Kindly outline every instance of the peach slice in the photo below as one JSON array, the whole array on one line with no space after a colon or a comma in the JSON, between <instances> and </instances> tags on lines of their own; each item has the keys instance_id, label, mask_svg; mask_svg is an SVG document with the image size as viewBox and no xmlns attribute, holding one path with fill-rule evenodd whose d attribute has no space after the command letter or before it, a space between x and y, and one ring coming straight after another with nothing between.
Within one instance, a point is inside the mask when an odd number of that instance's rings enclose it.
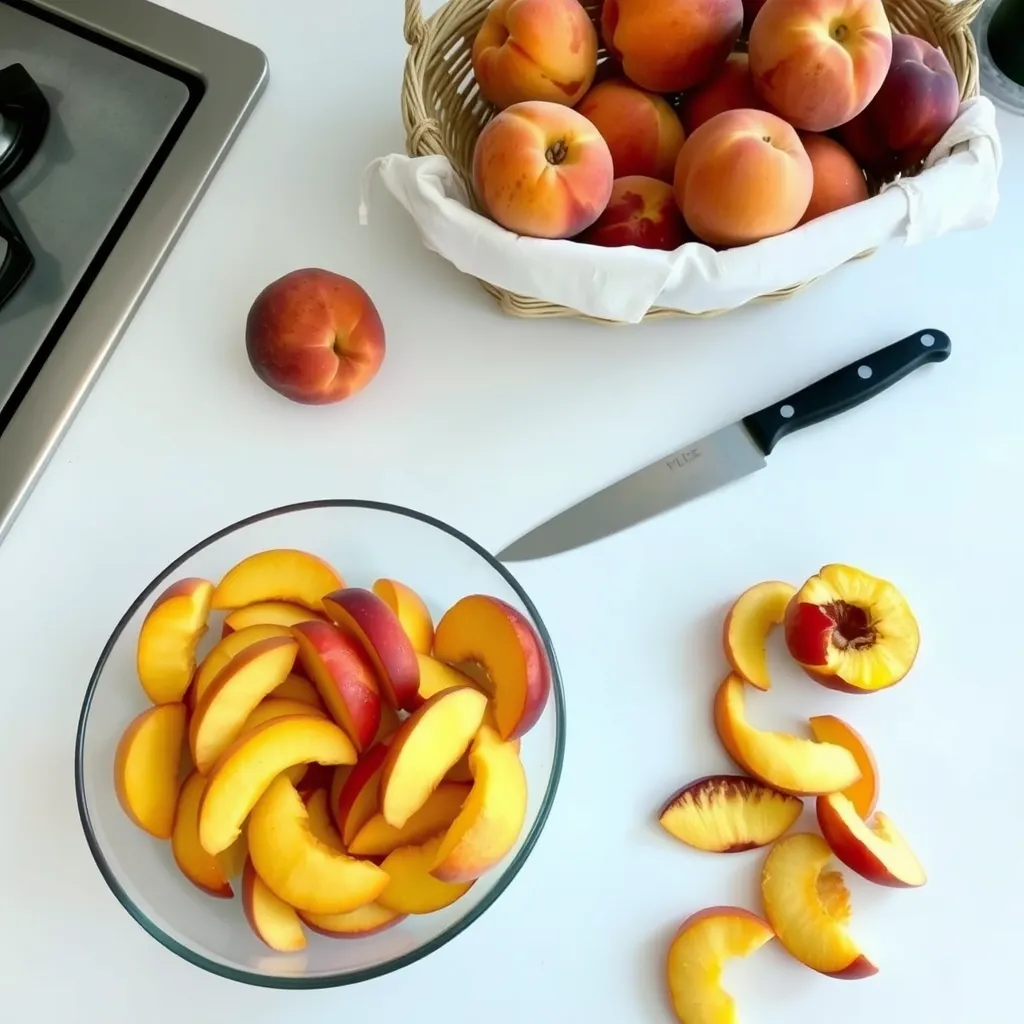
<instances>
[{"instance_id":1,"label":"peach slice","mask_svg":"<svg viewBox=\"0 0 1024 1024\"><path fill-rule=\"evenodd\" d=\"M860 950L845 928L850 915L849 896L840 872L825 869L832 857L832 852L825 840L813 833L796 833L779 841L769 854L763 868L761 884L766 916L786 950L806 966L832 977L849 980L864 978L877 973L877 968Z\"/></svg>"},{"instance_id":2,"label":"peach slice","mask_svg":"<svg viewBox=\"0 0 1024 1024\"><path fill-rule=\"evenodd\" d=\"M774 938L772 927L758 916L738 907L716 906L693 914L682 924L671 943L667 959L668 986L674 1011L681 1024L736 1024L738 1019L733 998L721 985L722 968L729 959L748 956Z\"/></svg>"},{"instance_id":3,"label":"peach slice","mask_svg":"<svg viewBox=\"0 0 1024 1024\"><path fill-rule=\"evenodd\" d=\"M434 912L452 904L469 890L474 882L451 883L440 880L430 873L442 844L442 837L438 836L421 845L401 847L387 856L380 867L389 879L386 887L376 900L379 904L397 913L408 914L424 914Z\"/></svg>"},{"instance_id":4,"label":"peach slice","mask_svg":"<svg viewBox=\"0 0 1024 1024\"><path fill-rule=\"evenodd\" d=\"M926 884L926 873L907 843L890 819L881 812L875 813L872 821L865 821L849 798L841 793L818 797L816 804L817 820L823 836L839 860L865 878L877 884L893 887L916 887Z\"/></svg>"},{"instance_id":5,"label":"peach slice","mask_svg":"<svg viewBox=\"0 0 1024 1024\"><path fill-rule=\"evenodd\" d=\"M756 729L745 718L744 682L738 675L730 674L719 687L714 703L714 716L716 729L725 749L740 768L771 786L794 795L815 795L845 790L860 778L860 769L852 753L844 747L829 743L821 743L787 734Z\"/></svg>"},{"instance_id":6,"label":"peach slice","mask_svg":"<svg viewBox=\"0 0 1024 1024\"><path fill-rule=\"evenodd\" d=\"M499 732L504 740L525 734L540 718L550 693L551 674L542 643L530 622L518 611L497 598L481 595L471 595L460 600L445 613L435 631L434 656L450 665L460 666L464 663L474 663L482 668L493 685L495 715Z\"/></svg>"},{"instance_id":7,"label":"peach slice","mask_svg":"<svg viewBox=\"0 0 1024 1024\"><path fill-rule=\"evenodd\" d=\"M423 704L419 710L403 722L390 744L380 777L380 810L386 822L396 828L401 828L426 801L448 771L464 753L480 726L487 708L487 698L475 688L461 687L439 693Z\"/></svg>"},{"instance_id":8,"label":"peach slice","mask_svg":"<svg viewBox=\"0 0 1024 1024\"><path fill-rule=\"evenodd\" d=\"M180 703L166 703L149 708L136 717L127 727L121 737L115 753L114 776L116 795L124 811L136 825L157 838L171 839L179 793L180 764L187 717L186 707Z\"/></svg>"},{"instance_id":9,"label":"peach slice","mask_svg":"<svg viewBox=\"0 0 1024 1024\"><path fill-rule=\"evenodd\" d=\"M402 721L393 707L386 702L382 701L381 714L381 719L375 739L375 742L380 742L393 736L400 726Z\"/></svg>"},{"instance_id":10,"label":"peach slice","mask_svg":"<svg viewBox=\"0 0 1024 1024\"><path fill-rule=\"evenodd\" d=\"M336 799L332 801L332 807L344 844L349 847L362 826L380 810L380 779L390 740L376 743L361 755L338 792Z\"/></svg>"},{"instance_id":11,"label":"peach slice","mask_svg":"<svg viewBox=\"0 0 1024 1024\"><path fill-rule=\"evenodd\" d=\"M382 578L372 583L372 591L388 605L397 617L415 652L428 655L432 650L434 631L433 621L428 608L419 594L397 580Z\"/></svg>"},{"instance_id":12,"label":"peach slice","mask_svg":"<svg viewBox=\"0 0 1024 1024\"><path fill-rule=\"evenodd\" d=\"M200 842L204 849L215 855L228 848L238 838L241 824L272 781L292 765L314 762L330 765L355 763L357 755L351 741L336 724L328 720L303 715L272 720L236 740L215 764L208 778L200 809L199 820Z\"/></svg>"},{"instance_id":13,"label":"peach slice","mask_svg":"<svg viewBox=\"0 0 1024 1024\"><path fill-rule=\"evenodd\" d=\"M227 615L224 621L224 630L225 634L254 625L270 624L288 627L320 617L301 605L283 601L263 601L241 607Z\"/></svg>"},{"instance_id":14,"label":"peach slice","mask_svg":"<svg viewBox=\"0 0 1024 1024\"><path fill-rule=\"evenodd\" d=\"M345 852L340 835L334 823L329 806L329 796L327 791L323 789L317 789L311 793L305 803L309 819L309 827L312 834L318 841L336 851L341 853Z\"/></svg>"},{"instance_id":15,"label":"peach slice","mask_svg":"<svg viewBox=\"0 0 1024 1024\"><path fill-rule=\"evenodd\" d=\"M260 641L244 649L220 672L195 709L189 725L189 747L195 767L205 776L219 756L241 732L248 717L261 701L288 677L298 650L298 644L290 638L276 637Z\"/></svg>"},{"instance_id":16,"label":"peach slice","mask_svg":"<svg viewBox=\"0 0 1024 1024\"><path fill-rule=\"evenodd\" d=\"M274 699L281 699L300 702L320 710L324 707L314 684L308 679L293 672L268 696Z\"/></svg>"},{"instance_id":17,"label":"peach slice","mask_svg":"<svg viewBox=\"0 0 1024 1024\"><path fill-rule=\"evenodd\" d=\"M832 715L810 717L809 725L814 737L818 741L843 746L851 752L861 770L861 777L843 792L850 799L861 818L867 818L875 808L879 791L879 775L874 756L864 740L849 724Z\"/></svg>"},{"instance_id":18,"label":"peach slice","mask_svg":"<svg viewBox=\"0 0 1024 1024\"><path fill-rule=\"evenodd\" d=\"M253 644L263 640L275 637L291 638L291 634L288 628L272 624L258 624L241 629L222 638L208 653L196 670L189 697L191 708L196 708L202 700L213 681L234 657Z\"/></svg>"},{"instance_id":19,"label":"peach slice","mask_svg":"<svg viewBox=\"0 0 1024 1024\"><path fill-rule=\"evenodd\" d=\"M515 742L503 741L494 729L485 724L479 730L470 749L469 760L474 783L458 816L447 830L431 870L434 877L447 882L467 882L479 877L502 860L513 848L523 828L527 811L527 779Z\"/></svg>"},{"instance_id":20,"label":"peach slice","mask_svg":"<svg viewBox=\"0 0 1024 1024\"><path fill-rule=\"evenodd\" d=\"M207 779L194 770L186 779L180 790L171 840L173 858L184 876L197 887L209 895L219 898L230 898L234 895L225 866L221 860L207 853L200 844L198 830L199 808Z\"/></svg>"},{"instance_id":21,"label":"peach slice","mask_svg":"<svg viewBox=\"0 0 1024 1024\"><path fill-rule=\"evenodd\" d=\"M723 632L725 655L734 672L759 689L767 691L771 684L767 663L765 644L769 632L783 621L788 604L797 590L791 584L779 581L766 581L747 589L735 602L726 616Z\"/></svg>"},{"instance_id":22,"label":"peach slice","mask_svg":"<svg viewBox=\"0 0 1024 1024\"><path fill-rule=\"evenodd\" d=\"M327 718L326 712L301 702L269 697L258 704L248 717L239 733L239 737L248 734L267 722L279 718L291 716L309 716L323 719ZM288 776L298 787L306 775L308 770L313 765L297 764L285 770Z\"/></svg>"},{"instance_id":23,"label":"peach slice","mask_svg":"<svg viewBox=\"0 0 1024 1024\"><path fill-rule=\"evenodd\" d=\"M357 860L324 844L311 831L308 812L300 796L288 778L280 774L270 784L252 809L247 831L251 861L260 876L277 896L298 910L328 914L349 912L377 899L389 883L388 875L379 867L367 861Z\"/></svg>"},{"instance_id":24,"label":"peach slice","mask_svg":"<svg viewBox=\"0 0 1024 1024\"><path fill-rule=\"evenodd\" d=\"M472 788L466 783L441 782L419 810L415 812L400 829L387 824L381 813L374 813L358 831L349 846L349 852L354 856L377 857L386 856L399 847L420 844L441 834L455 821Z\"/></svg>"},{"instance_id":25,"label":"peach slice","mask_svg":"<svg viewBox=\"0 0 1024 1024\"><path fill-rule=\"evenodd\" d=\"M382 702L373 667L360 642L328 621L308 621L294 626L292 632L298 643L300 661L336 722L344 728L358 750L362 751L372 743L379 728Z\"/></svg>"},{"instance_id":26,"label":"peach slice","mask_svg":"<svg viewBox=\"0 0 1024 1024\"><path fill-rule=\"evenodd\" d=\"M396 709L413 710L418 704L419 671L414 649L397 616L383 600L371 591L360 588L343 588L325 596L322 603L328 617L345 631L357 639L375 667L383 698Z\"/></svg>"},{"instance_id":27,"label":"peach slice","mask_svg":"<svg viewBox=\"0 0 1024 1024\"><path fill-rule=\"evenodd\" d=\"M785 616L785 637L790 654L814 680L830 688L853 693L873 692L892 686L904 678L915 661L920 641L919 627L906 599L892 583L847 565L829 564L805 582L790 602Z\"/></svg>"},{"instance_id":28,"label":"peach slice","mask_svg":"<svg viewBox=\"0 0 1024 1024\"><path fill-rule=\"evenodd\" d=\"M694 848L710 852L733 853L765 846L775 841L798 820L803 810L803 802L798 797L784 793L760 781L737 775L710 775L696 780L678 790L665 804L659 814L659 822L669 834Z\"/></svg>"},{"instance_id":29,"label":"peach slice","mask_svg":"<svg viewBox=\"0 0 1024 1024\"><path fill-rule=\"evenodd\" d=\"M171 584L155 599L140 628L136 658L138 677L144 691L154 704L176 703L182 700L195 670L195 648L206 631L214 584L199 578L186 578Z\"/></svg>"},{"instance_id":30,"label":"peach slice","mask_svg":"<svg viewBox=\"0 0 1024 1024\"><path fill-rule=\"evenodd\" d=\"M419 669L419 681L418 694L420 701L424 702L443 690L461 686L473 686L479 688L475 680L465 673L429 655L417 654Z\"/></svg>"},{"instance_id":31,"label":"peach slice","mask_svg":"<svg viewBox=\"0 0 1024 1024\"><path fill-rule=\"evenodd\" d=\"M249 605L271 601L281 601L299 605L320 613L322 596L344 585L343 579L330 565L320 558L304 551L292 549L272 549L253 554L232 567L219 582L212 595L212 609L233 610Z\"/></svg>"},{"instance_id":32,"label":"peach slice","mask_svg":"<svg viewBox=\"0 0 1024 1024\"><path fill-rule=\"evenodd\" d=\"M243 832L228 849L218 854L216 858L226 879L237 878L241 876L248 858L248 846L245 834ZM201 805L202 793L200 793L200 808L197 808L197 838L198 836L198 815Z\"/></svg>"},{"instance_id":33,"label":"peach slice","mask_svg":"<svg viewBox=\"0 0 1024 1024\"><path fill-rule=\"evenodd\" d=\"M339 765L332 768L332 775L329 788L329 805L336 827L341 831L338 814L339 800L341 792L347 780L354 768L354 765Z\"/></svg>"},{"instance_id":34,"label":"peach slice","mask_svg":"<svg viewBox=\"0 0 1024 1024\"><path fill-rule=\"evenodd\" d=\"M279 898L267 887L254 868L249 859L244 867L242 887L242 906L246 918L255 935L270 948L279 952L292 952L304 949L308 943L296 910Z\"/></svg>"},{"instance_id":35,"label":"peach slice","mask_svg":"<svg viewBox=\"0 0 1024 1024\"><path fill-rule=\"evenodd\" d=\"M398 924L405 919L407 915L395 912L375 902L364 905L351 912L339 914L314 914L306 912L299 912L300 918L309 929L327 937L340 938L355 938L377 933Z\"/></svg>"}]
</instances>

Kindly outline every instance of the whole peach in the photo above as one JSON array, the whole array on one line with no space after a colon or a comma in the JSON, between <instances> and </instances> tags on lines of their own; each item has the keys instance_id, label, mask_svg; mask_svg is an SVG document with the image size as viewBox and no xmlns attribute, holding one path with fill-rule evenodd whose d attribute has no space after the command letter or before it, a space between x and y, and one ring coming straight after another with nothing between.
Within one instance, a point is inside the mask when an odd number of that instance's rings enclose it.
<instances>
[{"instance_id":1,"label":"whole peach","mask_svg":"<svg viewBox=\"0 0 1024 1024\"><path fill-rule=\"evenodd\" d=\"M750 67L756 88L769 107L799 129L820 132L831 130L863 111L881 87L892 57L892 33L882 0L766 0L751 26L748 48Z\"/></svg>"},{"instance_id":2,"label":"whole peach","mask_svg":"<svg viewBox=\"0 0 1024 1024\"><path fill-rule=\"evenodd\" d=\"M827 136L813 133L800 133L800 138L811 162L813 173L813 187L810 201L800 223L804 223L823 215L867 199L868 195L867 183L863 171L851 154L840 144Z\"/></svg>"},{"instance_id":3,"label":"whole peach","mask_svg":"<svg viewBox=\"0 0 1024 1024\"><path fill-rule=\"evenodd\" d=\"M609 201L614 175L610 148L592 123L572 108L544 101L532 101L511 105L487 123L476 140L473 161L473 182L478 198L490 217L507 229L522 235L545 238L570 238L594 223Z\"/></svg>"},{"instance_id":4,"label":"whole peach","mask_svg":"<svg viewBox=\"0 0 1024 1024\"><path fill-rule=\"evenodd\" d=\"M608 205L597 221L577 238L579 242L611 247L632 245L648 249L675 250L687 240L687 233L683 219L675 201L673 187L664 181L650 177L635 175L615 179Z\"/></svg>"},{"instance_id":5,"label":"whole peach","mask_svg":"<svg viewBox=\"0 0 1024 1024\"><path fill-rule=\"evenodd\" d=\"M602 37L607 49L621 65L626 76L642 88L659 93L678 92L692 87L712 76L733 49L739 37L743 20L743 0L604 0L601 17Z\"/></svg>"},{"instance_id":6,"label":"whole peach","mask_svg":"<svg viewBox=\"0 0 1024 1024\"><path fill-rule=\"evenodd\" d=\"M541 100L573 106L592 84L597 68L597 30L579 0L496 0L487 13L475 37L471 58L475 77L484 98L501 109L522 101Z\"/></svg>"},{"instance_id":7,"label":"whole peach","mask_svg":"<svg viewBox=\"0 0 1024 1024\"><path fill-rule=\"evenodd\" d=\"M958 81L944 52L919 38L906 34L894 34L892 63L880 90L862 113L839 129L840 139L871 173L884 177L911 170L924 160L956 118L960 102Z\"/></svg>"},{"instance_id":8,"label":"whole peach","mask_svg":"<svg viewBox=\"0 0 1024 1024\"><path fill-rule=\"evenodd\" d=\"M378 372L385 357L385 333L378 311L366 291L355 280L326 270L309 267L291 272L269 284L258 294L248 313L245 332L247 354L252 368L265 384L291 400L306 404L326 404L339 401L362 390Z\"/></svg>"},{"instance_id":9,"label":"whole peach","mask_svg":"<svg viewBox=\"0 0 1024 1024\"><path fill-rule=\"evenodd\" d=\"M771 112L744 109L723 112L708 120L687 138L678 158L674 182L676 201L690 230L705 243L717 246L745 245L789 230L796 226L808 206L813 186L813 174L810 160L794 128Z\"/></svg>"},{"instance_id":10,"label":"whole peach","mask_svg":"<svg viewBox=\"0 0 1024 1024\"><path fill-rule=\"evenodd\" d=\"M765 109L765 105L754 86L747 55L737 52L730 55L724 64L714 76L694 89L684 94L680 107L680 117L688 135L703 123L719 113L735 109Z\"/></svg>"},{"instance_id":11,"label":"whole peach","mask_svg":"<svg viewBox=\"0 0 1024 1024\"><path fill-rule=\"evenodd\" d=\"M640 89L623 78L615 78L593 86L578 104L575 109L593 123L608 144L616 178L638 175L671 181L677 156L685 137L679 118L668 102L661 96Z\"/></svg>"}]
</instances>

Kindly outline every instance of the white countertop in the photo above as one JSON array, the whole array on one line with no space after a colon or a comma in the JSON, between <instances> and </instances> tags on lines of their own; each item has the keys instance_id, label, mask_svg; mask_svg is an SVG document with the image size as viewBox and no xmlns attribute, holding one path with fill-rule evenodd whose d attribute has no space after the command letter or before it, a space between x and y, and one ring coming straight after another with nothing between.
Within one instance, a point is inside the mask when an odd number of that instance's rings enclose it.
<instances>
[{"instance_id":1,"label":"white countertop","mask_svg":"<svg viewBox=\"0 0 1024 1024\"><path fill-rule=\"evenodd\" d=\"M880 890L852 875L854 933L881 967L876 978L846 984L818 976L771 946L727 974L746 1024L928 1020L954 1023L1002 1018L1001 1004L1019 1005L1018 949L1024 885L1011 858L1024 842L1018 767L1024 692L1014 654L1024 561L1021 533L1021 238L1024 233L1024 119L998 114L1005 147L1001 207L993 226L912 249L893 248L843 268L795 298L718 318L611 329L575 322L525 322L502 316L482 288L424 250L406 214L377 188L369 228L356 223L360 173L371 158L404 146L398 99L404 54L401 4L168 0L168 5L262 46L271 60L270 86L0 552L5 722L0 771L8 788L0 866L6 892L0 930L0 1018L72 1022L365 1021L671 1021L662 983L667 938L685 915L710 904L737 902L758 909L756 882L763 855L700 856L665 837L653 817L663 798L688 779L730 766L710 727L710 696L723 671L719 624L726 604L751 582L780 576L798 583L828 561L847 561L894 580L907 594L920 620L924 642L913 674L893 691L857 701L780 672L775 693L750 705L758 723L793 730L807 714L834 712L868 736L883 771L881 804L907 835L930 875L920 891ZM493 549L601 485L878 347L930 325L952 335L953 358L916 374L865 407L785 441L760 475L604 543L546 563L512 566L548 621L564 672L569 712L567 757L554 812L535 852L507 893L466 934L401 973L348 989L293 994L242 987L194 969L147 937L116 902L95 868L81 834L73 794L74 729L88 675L111 628L145 582L194 541L246 514L296 500L349 496L398 501L448 520ZM380 376L358 398L324 409L291 404L260 384L246 362L241 328L251 299L273 277L308 264L354 275L376 300L388 332L388 355Z\"/></svg>"}]
</instances>

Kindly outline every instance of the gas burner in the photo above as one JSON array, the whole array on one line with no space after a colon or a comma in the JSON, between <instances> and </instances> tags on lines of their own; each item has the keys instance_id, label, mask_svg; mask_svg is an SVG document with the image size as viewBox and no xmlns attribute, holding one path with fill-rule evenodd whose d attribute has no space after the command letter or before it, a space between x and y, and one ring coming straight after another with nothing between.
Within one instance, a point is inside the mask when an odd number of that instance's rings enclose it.
<instances>
[{"instance_id":1,"label":"gas burner","mask_svg":"<svg viewBox=\"0 0 1024 1024\"><path fill-rule=\"evenodd\" d=\"M987 0L972 22L972 30L979 54L979 74L982 91L996 104L1013 113L1024 114L1024 81L1020 80L1024 72L1024 0Z\"/></svg>"}]
</instances>

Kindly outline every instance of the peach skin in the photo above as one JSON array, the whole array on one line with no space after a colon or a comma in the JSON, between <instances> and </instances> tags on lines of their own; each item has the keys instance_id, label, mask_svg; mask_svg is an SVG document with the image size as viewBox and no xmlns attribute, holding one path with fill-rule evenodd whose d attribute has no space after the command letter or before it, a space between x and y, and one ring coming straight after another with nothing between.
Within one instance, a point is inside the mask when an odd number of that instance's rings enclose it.
<instances>
[{"instance_id":1,"label":"peach skin","mask_svg":"<svg viewBox=\"0 0 1024 1024\"><path fill-rule=\"evenodd\" d=\"M198 831L198 811L207 780L194 770L181 785L171 840L173 857L182 874L199 889L211 896L219 898L232 898L234 894L221 860L207 853L200 845Z\"/></svg>"},{"instance_id":2,"label":"peach skin","mask_svg":"<svg viewBox=\"0 0 1024 1024\"><path fill-rule=\"evenodd\" d=\"M373 902L349 912L340 914L314 914L307 912L299 912L300 919L310 930L322 935L333 938L356 938L377 933L398 924L405 919L407 915L398 913Z\"/></svg>"},{"instance_id":3,"label":"peach skin","mask_svg":"<svg viewBox=\"0 0 1024 1024\"><path fill-rule=\"evenodd\" d=\"M744 16L742 0L706 0L696 3L691 0L605 0L601 14L602 38L609 52L621 65L627 77L642 88L659 93L673 93L692 88L712 76L724 62L739 38Z\"/></svg>"},{"instance_id":4,"label":"peach skin","mask_svg":"<svg viewBox=\"0 0 1024 1024\"><path fill-rule=\"evenodd\" d=\"M826 214L867 199L869 194L864 173L852 155L840 144L827 136L813 133L801 133L800 137L812 165L814 181L810 202L800 222L804 223Z\"/></svg>"},{"instance_id":5,"label":"peach skin","mask_svg":"<svg viewBox=\"0 0 1024 1024\"><path fill-rule=\"evenodd\" d=\"M524 101L539 100L574 106L593 81L597 66L597 34L594 24L578 0L497 0L489 9L476 35L471 54L475 79L484 98L500 109Z\"/></svg>"},{"instance_id":6,"label":"peach skin","mask_svg":"<svg viewBox=\"0 0 1024 1024\"><path fill-rule=\"evenodd\" d=\"M593 123L607 143L611 153L615 178L639 175L671 182L676 159L685 137L682 124L670 104L661 96L638 88L624 78L618 77L601 82L590 89L576 107L577 111Z\"/></svg>"},{"instance_id":7,"label":"peach skin","mask_svg":"<svg viewBox=\"0 0 1024 1024\"><path fill-rule=\"evenodd\" d=\"M207 622L214 587L209 581L197 578L186 578L171 584L155 599L140 628L136 657L138 677L143 689L154 704L181 702L195 671L195 648L207 629Z\"/></svg>"},{"instance_id":8,"label":"peach skin","mask_svg":"<svg viewBox=\"0 0 1024 1024\"><path fill-rule=\"evenodd\" d=\"M376 743L362 754L334 795L332 810L344 843L347 847L365 824L380 810L380 776L387 754L389 741Z\"/></svg>"},{"instance_id":9,"label":"peach skin","mask_svg":"<svg viewBox=\"0 0 1024 1024\"><path fill-rule=\"evenodd\" d=\"M326 404L341 401L364 389L378 373L385 358L385 332L378 310L365 290L355 280L326 270L310 267L289 273L264 288L253 302L246 321L245 336L247 354L254 372L268 387L294 402L305 404Z\"/></svg>"},{"instance_id":10,"label":"peach skin","mask_svg":"<svg viewBox=\"0 0 1024 1024\"><path fill-rule=\"evenodd\" d=\"M475 192L485 212L500 225L520 235L543 238L571 238L590 226L604 209L610 198L614 173L610 149L596 127L580 113L562 105L539 101L519 103L505 109L486 124L475 142L472 173Z\"/></svg>"},{"instance_id":11,"label":"peach skin","mask_svg":"<svg viewBox=\"0 0 1024 1024\"><path fill-rule=\"evenodd\" d=\"M612 247L630 245L645 248L671 251L684 244L688 235L684 221L676 203L672 186L664 181L642 176L627 176L614 181L608 206L593 225L577 237L577 241L588 244Z\"/></svg>"},{"instance_id":12,"label":"peach skin","mask_svg":"<svg viewBox=\"0 0 1024 1024\"><path fill-rule=\"evenodd\" d=\"M742 246L795 228L807 208L814 184L811 163L794 128L772 113L754 110L734 110L721 113L699 127L684 143L676 167L674 183L676 200L690 230L710 246Z\"/></svg>"},{"instance_id":13,"label":"peach skin","mask_svg":"<svg viewBox=\"0 0 1024 1024\"><path fill-rule=\"evenodd\" d=\"M770 107L797 128L817 132L832 130L860 113L875 96L887 74L892 56L892 31L882 0L766 0L750 28L748 50L750 67L757 90Z\"/></svg>"},{"instance_id":14,"label":"peach skin","mask_svg":"<svg viewBox=\"0 0 1024 1024\"><path fill-rule=\"evenodd\" d=\"M754 86L747 54L738 52L731 54L715 75L699 86L685 93L681 102L679 115L688 136L702 124L718 114L728 110L743 109L764 109L765 105Z\"/></svg>"},{"instance_id":15,"label":"peach skin","mask_svg":"<svg viewBox=\"0 0 1024 1024\"><path fill-rule=\"evenodd\" d=\"M372 591L388 605L397 617L415 652L419 654L429 655L432 649L434 628L432 618L426 604L418 594L405 584L393 579L382 578L376 580L371 587Z\"/></svg>"}]
</instances>

